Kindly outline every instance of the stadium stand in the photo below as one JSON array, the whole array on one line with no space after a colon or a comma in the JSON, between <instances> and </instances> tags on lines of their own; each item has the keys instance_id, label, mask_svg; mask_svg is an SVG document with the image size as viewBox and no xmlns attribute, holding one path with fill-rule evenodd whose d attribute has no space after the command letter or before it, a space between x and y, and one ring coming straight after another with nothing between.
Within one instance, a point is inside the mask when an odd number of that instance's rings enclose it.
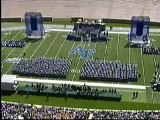
<instances>
[{"instance_id":1,"label":"stadium stand","mask_svg":"<svg viewBox=\"0 0 160 120\"><path fill-rule=\"evenodd\" d=\"M156 48L152 47L147 46L149 47L142 47L142 50L143 54L157 55L160 55L160 47Z\"/></svg>"},{"instance_id":2,"label":"stadium stand","mask_svg":"<svg viewBox=\"0 0 160 120\"><path fill-rule=\"evenodd\" d=\"M89 42L89 40L94 41L106 41L108 37L108 31L106 31L105 26L105 24L103 23L100 22L102 21L97 22L99 21L94 22L96 21L88 22L87 20L84 22L83 23L80 19L79 21L76 21L78 22L74 24L74 27L73 32L70 32L67 37L68 40L74 40L81 41L82 39L86 41L88 40Z\"/></svg>"},{"instance_id":3,"label":"stadium stand","mask_svg":"<svg viewBox=\"0 0 160 120\"><path fill-rule=\"evenodd\" d=\"M13 40L10 40L6 41L0 45L3 47L16 47L23 48L25 46L25 42L23 41L17 41Z\"/></svg>"},{"instance_id":4,"label":"stadium stand","mask_svg":"<svg viewBox=\"0 0 160 120\"><path fill-rule=\"evenodd\" d=\"M121 96L119 92L118 94L115 89L105 90L107 89L101 89L101 90L97 88L96 89L89 86L86 86L85 84L82 86L62 84L63 85L56 85L48 86L40 83L35 84L31 83L33 84L27 84L26 86L22 86L18 88L18 93L21 94L28 94L45 95L54 96L69 97L76 98L93 99L99 99L108 100L119 101L121 100Z\"/></svg>"},{"instance_id":5,"label":"stadium stand","mask_svg":"<svg viewBox=\"0 0 160 120\"><path fill-rule=\"evenodd\" d=\"M154 112L148 111L150 112L144 111L125 111L127 112L121 111L116 111L118 112L114 111L94 111L93 114L92 120L93 118L93 120L100 119L158 119L159 116L160 118L160 112Z\"/></svg>"},{"instance_id":6,"label":"stadium stand","mask_svg":"<svg viewBox=\"0 0 160 120\"><path fill-rule=\"evenodd\" d=\"M80 79L89 80L96 80L94 81L100 80L107 81L124 82L133 81L137 81L138 77L137 65L131 64L125 64L121 63L118 61L101 61L95 60L97 61L85 61L84 65L81 72Z\"/></svg>"},{"instance_id":7,"label":"stadium stand","mask_svg":"<svg viewBox=\"0 0 160 120\"><path fill-rule=\"evenodd\" d=\"M87 109L69 108L62 108L47 106L42 106L26 104L3 102L1 105L1 111L2 119L43 119L80 119L84 120L89 119L95 120L96 119L159 119L160 117L160 112L158 111L127 111L103 110L99 110Z\"/></svg>"},{"instance_id":8,"label":"stadium stand","mask_svg":"<svg viewBox=\"0 0 160 120\"><path fill-rule=\"evenodd\" d=\"M27 60L21 59L20 62L15 64L15 67L14 67L12 72L15 74L18 74L24 76L22 75L27 76L31 76L48 77L62 78L66 78L66 77L69 71L72 61L68 59L62 58L64 59L45 59L41 57L39 58Z\"/></svg>"}]
</instances>

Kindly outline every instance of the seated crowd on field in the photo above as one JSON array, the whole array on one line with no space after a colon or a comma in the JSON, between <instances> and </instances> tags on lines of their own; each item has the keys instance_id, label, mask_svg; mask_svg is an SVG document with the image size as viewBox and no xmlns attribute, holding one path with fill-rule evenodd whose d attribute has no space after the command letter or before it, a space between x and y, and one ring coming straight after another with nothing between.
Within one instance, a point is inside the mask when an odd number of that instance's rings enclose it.
<instances>
[{"instance_id":1,"label":"seated crowd on field","mask_svg":"<svg viewBox=\"0 0 160 120\"><path fill-rule=\"evenodd\" d=\"M106 62L102 61L85 61L85 63L82 69L81 74L81 79L97 80L112 81L128 81L128 80L132 81L136 81L138 79L138 75L137 66L133 64L124 64L117 61L104 61Z\"/></svg>"},{"instance_id":2,"label":"seated crowd on field","mask_svg":"<svg viewBox=\"0 0 160 120\"><path fill-rule=\"evenodd\" d=\"M156 48L152 47L143 47L142 50L143 54L157 55L160 55L160 47Z\"/></svg>"},{"instance_id":3,"label":"seated crowd on field","mask_svg":"<svg viewBox=\"0 0 160 120\"><path fill-rule=\"evenodd\" d=\"M82 69L80 77L82 79L97 80L114 81L125 81L129 80L133 81L137 81L138 77L138 75L137 66L132 64L125 64L115 61L108 61L104 62L100 61L85 61L85 63ZM72 61L68 59L45 59L41 57L39 58L38 58L30 60L20 60L20 62L16 64L13 70L13 73L16 74L28 76L34 76L49 77L62 78L66 78L67 75L69 71ZM148 47L143 47L142 50L143 54L160 55L160 48ZM10 40L3 43L2 46L9 47L22 47L25 45L23 41L16 41Z\"/></svg>"},{"instance_id":4,"label":"seated crowd on field","mask_svg":"<svg viewBox=\"0 0 160 120\"><path fill-rule=\"evenodd\" d=\"M25 46L25 42L23 41L19 41L11 40L7 40L9 41L5 41L5 42L1 44L1 47L17 47L21 48Z\"/></svg>"},{"instance_id":5,"label":"seated crowd on field","mask_svg":"<svg viewBox=\"0 0 160 120\"><path fill-rule=\"evenodd\" d=\"M97 119L159 119L160 117L160 112L156 111L126 111L102 110L98 110L82 109L64 108L59 108L46 106L42 106L30 105L14 103L2 103L1 106L1 111L2 119L42 119L94 119L92 120Z\"/></svg>"},{"instance_id":6,"label":"seated crowd on field","mask_svg":"<svg viewBox=\"0 0 160 120\"><path fill-rule=\"evenodd\" d=\"M138 72L137 65L133 64L127 64L121 63L118 61L101 61L95 60L97 61L85 61L81 71L80 79L91 80L95 80L114 81L121 81L125 82L132 81L137 81L138 77ZM66 59L65 58L61 59L50 59L40 58L42 57L34 59L26 60L21 59L20 62L15 65L12 72L15 74L23 75L28 76L34 76L47 77L62 78L66 78L67 75L69 71L70 67L72 63L72 60Z\"/></svg>"},{"instance_id":7,"label":"seated crowd on field","mask_svg":"<svg viewBox=\"0 0 160 120\"><path fill-rule=\"evenodd\" d=\"M16 74L28 76L34 76L47 77L66 78L67 75L69 71L71 63L72 63L72 61L68 59L47 59L40 57L40 58L25 60L22 59L19 63L17 63L13 69L13 73Z\"/></svg>"}]
</instances>

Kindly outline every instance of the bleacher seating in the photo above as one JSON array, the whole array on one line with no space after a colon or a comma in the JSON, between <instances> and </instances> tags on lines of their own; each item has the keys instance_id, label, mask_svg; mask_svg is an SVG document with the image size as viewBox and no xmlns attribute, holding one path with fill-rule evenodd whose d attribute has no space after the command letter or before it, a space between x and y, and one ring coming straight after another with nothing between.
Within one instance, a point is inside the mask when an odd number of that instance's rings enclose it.
<instances>
[{"instance_id":1,"label":"bleacher seating","mask_svg":"<svg viewBox=\"0 0 160 120\"><path fill-rule=\"evenodd\" d=\"M26 76L31 76L48 77L62 78L66 78L66 77L70 68L72 62L70 61L72 60L66 59L45 59L40 57L41 58L39 58L34 59L26 60L21 59L19 63L17 63L13 69L12 73Z\"/></svg>"},{"instance_id":2,"label":"bleacher seating","mask_svg":"<svg viewBox=\"0 0 160 120\"><path fill-rule=\"evenodd\" d=\"M115 119L126 119L124 120L143 119L151 120L153 119L158 120L160 117L160 112L155 110L144 110L140 111L134 110L104 110L98 109L100 110L94 109L89 109L75 108L57 107L42 105L26 104L18 103L2 102L1 105L1 113L2 119L53 119L58 120L62 119L67 120L88 120L86 119L92 120L96 120Z\"/></svg>"},{"instance_id":3,"label":"bleacher seating","mask_svg":"<svg viewBox=\"0 0 160 120\"><path fill-rule=\"evenodd\" d=\"M137 81L138 77L137 66L133 64L124 64L117 61L100 61L96 60L98 61L85 61L84 65L81 72L80 79L89 80L93 80L97 81L98 80L109 81L124 82L133 81Z\"/></svg>"}]
</instances>

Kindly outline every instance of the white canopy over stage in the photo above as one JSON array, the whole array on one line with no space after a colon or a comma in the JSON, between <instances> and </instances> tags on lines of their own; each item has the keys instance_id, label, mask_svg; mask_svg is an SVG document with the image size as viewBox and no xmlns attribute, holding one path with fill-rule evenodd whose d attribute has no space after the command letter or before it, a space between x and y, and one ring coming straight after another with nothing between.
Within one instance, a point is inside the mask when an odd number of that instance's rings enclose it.
<instances>
[{"instance_id":1,"label":"white canopy over stage","mask_svg":"<svg viewBox=\"0 0 160 120\"><path fill-rule=\"evenodd\" d=\"M4 74L1 78L1 90L13 91L17 89L18 85L18 83L16 79L16 75L8 75Z\"/></svg>"}]
</instances>

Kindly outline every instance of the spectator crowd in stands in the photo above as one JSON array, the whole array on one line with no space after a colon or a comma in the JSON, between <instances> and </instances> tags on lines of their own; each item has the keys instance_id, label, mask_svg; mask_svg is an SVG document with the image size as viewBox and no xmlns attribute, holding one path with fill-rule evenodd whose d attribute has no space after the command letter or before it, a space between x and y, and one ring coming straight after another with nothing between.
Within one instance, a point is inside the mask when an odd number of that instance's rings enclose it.
<instances>
[{"instance_id":1,"label":"spectator crowd in stands","mask_svg":"<svg viewBox=\"0 0 160 120\"><path fill-rule=\"evenodd\" d=\"M152 47L143 47L142 50L143 54L157 55L160 55L160 47L156 48Z\"/></svg>"},{"instance_id":2,"label":"spectator crowd in stands","mask_svg":"<svg viewBox=\"0 0 160 120\"><path fill-rule=\"evenodd\" d=\"M85 110L80 110L60 108L46 107L40 107L32 106L21 104L4 103L1 105L1 109L2 119L17 119L18 117L19 116L23 118L24 119L87 119L89 114L89 112Z\"/></svg>"},{"instance_id":3,"label":"spectator crowd in stands","mask_svg":"<svg viewBox=\"0 0 160 120\"><path fill-rule=\"evenodd\" d=\"M6 41L0 45L3 47L17 47L21 48L25 46L25 42L23 41L17 41L13 40L10 40Z\"/></svg>"},{"instance_id":4,"label":"spectator crowd in stands","mask_svg":"<svg viewBox=\"0 0 160 120\"><path fill-rule=\"evenodd\" d=\"M123 111L105 110L98 110L82 109L64 108L51 107L47 106L42 106L30 105L14 103L2 103L1 106L1 111L2 119L42 119L83 119L81 120L90 119L94 120L97 119L159 119L160 117L160 112L158 111Z\"/></svg>"},{"instance_id":5,"label":"spectator crowd in stands","mask_svg":"<svg viewBox=\"0 0 160 120\"><path fill-rule=\"evenodd\" d=\"M71 60L63 58L64 59L46 59L41 57L39 58L27 60L20 59L22 60L14 66L16 67L13 68L13 73L16 74L28 76L33 76L48 77L65 78L66 78L67 75L70 68L72 62L71 61Z\"/></svg>"},{"instance_id":6,"label":"spectator crowd in stands","mask_svg":"<svg viewBox=\"0 0 160 120\"><path fill-rule=\"evenodd\" d=\"M137 66L133 64L124 64L117 61L100 61L96 60L98 61L85 61L85 63L82 69L80 78L83 79L99 80L120 81L125 81L129 80L132 81L136 81L138 79L138 75Z\"/></svg>"},{"instance_id":7,"label":"spectator crowd in stands","mask_svg":"<svg viewBox=\"0 0 160 120\"><path fill-rule=\"evenodd\" d=\"M145 119L159 119L160 115L160 112L154 112L148 111L150 112L146 111L113 111L109 110L111 111L93 111L93 115L92 119L94 120L99 119L142 119L140 120Z\"/></svg>"}]
</instances>

